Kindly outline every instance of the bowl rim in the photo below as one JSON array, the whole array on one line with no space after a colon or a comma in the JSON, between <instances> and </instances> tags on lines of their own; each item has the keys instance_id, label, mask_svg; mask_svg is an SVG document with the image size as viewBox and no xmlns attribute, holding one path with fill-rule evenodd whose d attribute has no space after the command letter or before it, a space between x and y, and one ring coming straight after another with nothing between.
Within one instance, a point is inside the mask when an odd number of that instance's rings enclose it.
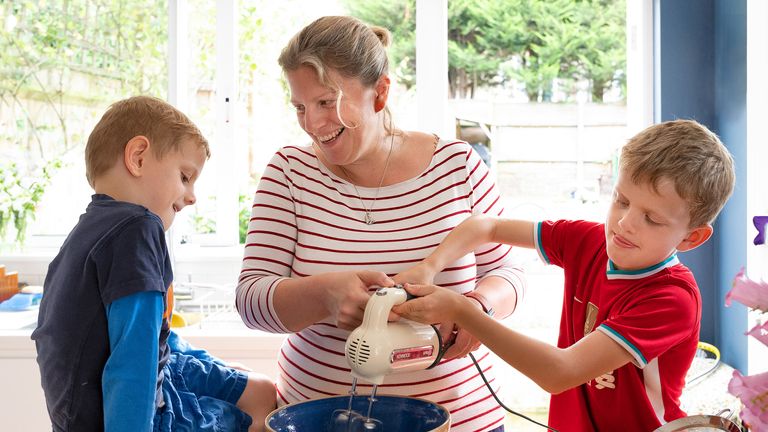
<instances>
[{"instance_id":1,"label":"bowl rim","mask_svg":"<svg viewBox=\"0 0 768 432\"><path fill-rule=\"evenodd\" d=\"M288 407L298 406L304 404L330 399L348 399L350 395L335 395L331 396L327 396L286 404L273 410L265 417L264 424L268 431L274 430L267 424L274 415ZM436 406L440 410L444 412L446 416L446 423L443 425L450 427L451 421L451 415L449 410L443 405L433 401L423 398L399 395L395 394L377 393L375 397L384 397L402 399L415 400ZM359 394L354 397L367 397L371 394Z\"/></svg>"},{"instance_id":2,"label":"bowl rim","mask_svg":"<svg viewBox=\"0 0 768 432\"><path fill-rule=\"evenodd\" d=\"M717 415L713 415L699 414L678 418L659 427L653 432L669 432L684 431L688 428L695 427L712 427L713 429L731 432L741 432L744 430L735 422L728 418Z\"/></svg>"}]
</instances>

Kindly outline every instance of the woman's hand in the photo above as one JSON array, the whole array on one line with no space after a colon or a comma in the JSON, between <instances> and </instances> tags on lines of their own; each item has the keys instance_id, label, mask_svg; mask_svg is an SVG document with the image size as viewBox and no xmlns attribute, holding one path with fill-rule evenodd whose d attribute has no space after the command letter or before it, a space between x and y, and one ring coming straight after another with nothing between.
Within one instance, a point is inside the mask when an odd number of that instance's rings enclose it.
<instances>
[{"instance_id":1,"label":"woman's hand","mask_svg":"<svg viewBox=\"0 0 768 432\"><path fill-rule=\"evenodd\" d=\"M453 326L453 342L446 351L443 358L447 360L455 358L459 358L467 356L471 352L477 349L482 344L472 334L460 328Z\"/></svg>"},{"instance_id":2,"label":"woman's hand","mask_svg":"<svg viewBox=\"0 0 768 432\"><path fill-rule=\"evenodd\" d=\"M396 283L384 273L371 271L361 271L357 272L332 272L324 275L324 284L325 288L324 304L331 318L340 329L353 330L361 324L367 302L370 296L368 289L371 286L392 286Z\"/></svg>"}]
</instances>

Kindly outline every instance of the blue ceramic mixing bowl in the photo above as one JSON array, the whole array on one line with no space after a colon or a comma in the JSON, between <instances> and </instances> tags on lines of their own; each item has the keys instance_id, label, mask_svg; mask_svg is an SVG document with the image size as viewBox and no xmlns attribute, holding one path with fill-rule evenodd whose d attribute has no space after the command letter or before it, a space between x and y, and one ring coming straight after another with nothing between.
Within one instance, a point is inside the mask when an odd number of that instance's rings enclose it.
<instances>
[{"instance_id":1,"label":"blue ceramic mixing bowl","mask_svg":"<svg viewBox=\"0 0 768 432\"><path fill-rule=\"evenodd\" d=\"M435 403L422 399L397 396L377 395L371 411L371 417L381 422L379 430L390 431L428 432L448 431L450 424L450 417L448 411L443 407ZM301 402L284 406L270 413L266 420L267 430L273 432L334 432L336 426L333 421L338 421L338 417L333 414L338 410L342 411L348 408L349 396L337 396ZM365 415L368 409L368 396L363 395L354 397L352 410L357 413Z\"/></svg>"}]
</instances>

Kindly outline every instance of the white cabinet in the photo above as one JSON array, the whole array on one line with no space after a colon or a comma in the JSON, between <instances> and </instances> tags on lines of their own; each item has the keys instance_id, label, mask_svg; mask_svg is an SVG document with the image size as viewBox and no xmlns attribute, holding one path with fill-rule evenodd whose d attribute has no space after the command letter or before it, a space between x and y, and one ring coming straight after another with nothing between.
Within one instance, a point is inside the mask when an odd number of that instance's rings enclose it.
<instances>
[{"instance_id":1,"label":"white cabinet","mask_svg":"<svg viewBox=\"0 0 768 432\"><path fill-rule=\"evenodd\" d=\"M51 430L40 382L40 376L36 361L36 353L34 343L30 338L31 330L0 331L0 430L5 431L43 432ZM244 329L222 332L207 331L204 333L194 328L175 329L186 339L196 347L206 349L214 355L225 360L242 363L257 372L263 373L275 379L277 375L277 355L285 335L275 335Z\"/></svg>"}]
</instances>

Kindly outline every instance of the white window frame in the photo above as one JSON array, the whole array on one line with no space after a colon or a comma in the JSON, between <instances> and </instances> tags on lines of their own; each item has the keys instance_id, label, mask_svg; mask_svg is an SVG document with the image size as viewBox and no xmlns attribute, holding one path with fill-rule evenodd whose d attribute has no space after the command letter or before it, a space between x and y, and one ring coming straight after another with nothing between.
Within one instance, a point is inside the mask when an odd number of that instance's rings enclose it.
<instances>
[{"instance_id":1,"label":"white window frame","mask_svg":"<svg viewBox=\"0 0 768 432\"><path fill-rule=\"evenodd\" d=\"M216 66L215 91L216 129L214 142L210 143L213 155L207 169L215 179L216 202L216 212L215 216L216 232L207 236L206 246L233 246L239 244L238 213L238 189L232 186L240 176L231 174L241 167L238 162L234 129L236 123L238 92L238 53L237 22L238 0L217 0L216 9ZM168 101L185 113L189 107L188 96L188 76L189 66L188 9L187 0L170 0L168 7L169 24L168 53ZM181 240L178 233L171 229L170 238L173 244L179 244Z\"/></svg>"},{"instance_id":2,"label":"white window frame","mask_svg":"<svg viewBox=\"0 0 768 432\"><path fill-rule=\"evenodd\" d=\"M654 79L655 75L654 48L653 2L645 0L626 0L626 12L627 40L626 44L627 66L627 132L629 138L654 123Z\"/></svg>"},{"instance_id":3,"label":"white window frame","mask_svg":"<svg viewBox=\"0 0 768 432\"><path fill-rule=\"evenodd\" d=\"M416 5L416 78L417 120L418 129L424 131L433 131L440 136L451 137L456 134L448 108L448 44L448 17L447 0L417 0Z\"/></svg>"}]
</instances>

